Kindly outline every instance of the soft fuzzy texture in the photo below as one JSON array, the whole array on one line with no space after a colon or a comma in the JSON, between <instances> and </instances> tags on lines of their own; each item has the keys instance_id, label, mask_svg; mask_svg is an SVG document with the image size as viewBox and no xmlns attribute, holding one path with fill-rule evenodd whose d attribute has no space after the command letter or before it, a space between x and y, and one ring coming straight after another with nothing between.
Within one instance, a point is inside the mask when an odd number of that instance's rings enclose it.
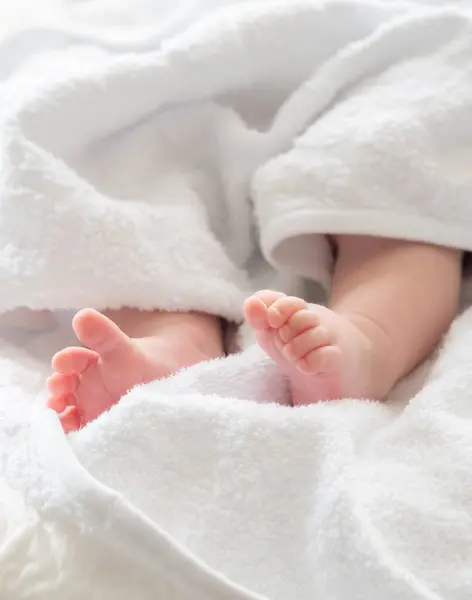
<instances>
[{"instance_id":1,"label":"soft fuzzy texture","mask_svg":"<svg viewBox=\"0 0 472 600\"><path fill-rule=\"evenodd\" d=\"M205 310L239 321L243 296L259 285L299 290L299 274L329 285L331 257L322 233L353 232L415 239L472 249L472 210L470 177L472 22L467 3L279 0L227 0L111 2L92 0L57 15L57 22L9 35L0 44L0 181L0 310L130 306ZM43 387L51 354L68 342L57 333L0 344L0 592L16 600L163 598L167 600L311 600L318 597L333 600L468 600L472 595L472 519L471 370L472 316L469 310L456 323L441 356L399 387L386 405L349 400L296 409L286 407L286 387L272 364L254 346L237 356L196 366L170 379L139 387L86 429L65 438L55 415L43 407ZM266 262L256 259L259 236L265 260L284 271L276 278Z\"/></svg>"},{"instance_id":2,"label":"soft fuzzy texture","mask_svg":"<svg viewBox=\"0 0 472 600\"><path fill-rule=\"evenodd\" d=\"M271 364L253 347L241 355L192 368L169 380L137 388L117 406L81 432L65 438L54 415L42 409L36 395L46 368L30 356L45 347L46 339L28 347L29 357L3 345L1 404L2 542L0 549L0 580L7 597L61 599L150 598L224 600L261 598L306 600L318 597L343 600L371 598L406 599L469 599L471 591L472 539L472 449L469 423L472 418L471 377L472 312L458 320L440 358L418 395L424 373L402 385L387 405L350 400L297 409L283 407L285 387Z\"/></svg>"},{"instance_id":3,"label":"soft fuzzy texture","mask_svg":"<svg viewBox=\"0 0 472 600\"><path fill-rule=\"evenodd\" d=\"M277 0L173 3L141 1L128 7L89 2L53 27L24 31L4 40L0 49L4 82L0 92L1 114L0 311L22 306L57 309L132 306L207 310L238 320L242 301L250 286L245 269L255 247L252 198L255 204L262 248L269 263L328 284L331 255L321 234L355 232L415 239L472 249L469 150L472 85L468 73L472 63L472 22L467 12L434 3L434 9L380 2ZM135 17L134 27L123 28L130 11Z\"/></svg>"}]
</instances>

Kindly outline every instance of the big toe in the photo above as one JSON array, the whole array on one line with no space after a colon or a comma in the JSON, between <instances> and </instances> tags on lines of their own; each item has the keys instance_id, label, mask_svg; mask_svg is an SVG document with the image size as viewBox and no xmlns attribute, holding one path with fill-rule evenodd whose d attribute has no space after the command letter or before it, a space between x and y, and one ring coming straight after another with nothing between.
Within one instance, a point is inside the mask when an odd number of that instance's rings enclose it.
<instances>
[{"instance_id":1,"label":"big toe","mask_svg":"<svg viewBox=\"0 0 472 600\"><path fill-rule=\"evenodd\" d=\"M92 309L83 309L75 315L72 325L75 333L80 341L88 348L94 351L100 355L101 359L105 361L118 358L129 353L132 346L132 341L116 324L104 315Z\"/></svg>"},{"instance_id":2,"label":"big toe","mask_svg":"<svg viewBox=\"0 0 472 600\"><path fill-rule=\"evenodd\" d=\"M264 330L269 326L268 319L268 308L279 299L285 295L283 293L270 290L262 290L251 296L244 302L244 315L248 323L256 330Z\"/></svg>"}]
</instances>

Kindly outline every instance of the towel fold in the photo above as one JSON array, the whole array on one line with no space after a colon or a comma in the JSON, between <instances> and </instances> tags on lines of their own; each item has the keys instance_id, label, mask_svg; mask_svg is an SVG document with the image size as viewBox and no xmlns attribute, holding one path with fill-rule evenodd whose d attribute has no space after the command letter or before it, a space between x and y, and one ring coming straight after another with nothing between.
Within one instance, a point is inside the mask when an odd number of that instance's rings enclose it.
<instances>
[{"instance_id":1,"label":"towel fold","mask_svg":"<svg viewBox=\"0 0 472 600\"><path fill-rule=\"evenodd\" d=\"M332 260L324 233L356 233L418 240L472 250L470 188L472 12L467 2L256 0L109 3L95 0L74 7L47 26L14 33L0 41L0 312L23 307L61 311L85 306L207 311L239 322L244 296L257 287L276 287L302 294L303 276L328 287ZM287 406L286 381L256 346L239 355L198 365L171 378L135 388L121 402L84 429L66 438L55 415L44 408L43 388L50 355L67 343L56 333L36 337L21 349L6 340L0 343L0 587L8 598L61 599L163 598L181 600L367 600L468 600L472 595L471 378L472 313L467 311L457 320L441 353L396 389L386 404L347 400L294 409Z\"/></svg>"}]
</instances>

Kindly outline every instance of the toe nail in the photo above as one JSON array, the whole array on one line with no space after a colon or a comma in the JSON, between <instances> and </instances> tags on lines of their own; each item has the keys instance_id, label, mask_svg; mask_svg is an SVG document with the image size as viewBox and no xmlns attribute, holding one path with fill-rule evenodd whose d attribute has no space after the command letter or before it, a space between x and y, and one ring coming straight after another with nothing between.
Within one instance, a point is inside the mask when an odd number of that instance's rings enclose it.
<instances>
[{"instance_id":1,"label":"toe nail","mask_svg":"<svg viewBox=\"0 0 472 600\"><path fill-rule=\"evenodd\" d=\"M270 308L268 312L269 320L270 321L274 323L275 323L279 322L282 317L281 313L275 308Z\"/></svg>"},{"instance_id":2,"label":"toe nail","mask_svg":"<svg viewBox=\"0 0 472 600\"><path fill-rule=\"evenodd\" d=\"M284 343L278 336L274 338L274 344L279 351L282 352L284 348Z\"/></svg>"},{"instance_id":3,"label":"toe nail","mask_svg":"<svg viewBox=\"0 0 472 600\"><path fill-rule=\"evenodd\" d=\"M282 352L285 358L289 360L290 360L293 358L293 354L292 350L289 345L285 345L283 348Z\"/></svg>"},{"instance_id":4,"label":"toe nail","mask_svg":"<svg viewBox=\"0 0 472 600\"><path fill-rule=\"evenodd\" d=\"M285 343L289 341L289 332L287 328L285 327L284 327L279 330L279 335L280 337Z\"/></svg>"}]
</instances>

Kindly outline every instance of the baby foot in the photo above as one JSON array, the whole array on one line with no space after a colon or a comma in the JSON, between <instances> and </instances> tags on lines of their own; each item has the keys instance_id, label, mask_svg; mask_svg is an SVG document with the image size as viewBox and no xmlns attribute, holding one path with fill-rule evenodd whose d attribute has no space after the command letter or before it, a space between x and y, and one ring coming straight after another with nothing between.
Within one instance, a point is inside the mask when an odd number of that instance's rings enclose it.
<instances>
[{"instance_id":1,"label":"baby foot","mask_svg":"<svg viewBox=\"0 0 472 600\"><path fill-rule=\"evenodd\" d=\"M290 380L292 391L292 400L294 405L308 404L319 401L346 398L373 398L374 388L372 380L372 344L367 336L347 318L319 305L308 304L301 298L289 297L281 293L272 291L261 291L247 299L244 308L246 320L255 329L258 343L280 367Z\"/></svg>"},{"instance_id":2,"label":"baby foot","mask_svg":"<svg viewBox=\"0 0 472 600\"><path fill-rule=\"evenodd\" d=\"M77 337L85 347L73 347L62 350L53 357L52 366L54 373L48 380L47 384L50 395L47 405L58 413L63 427L66 433L78 429L93 420L116 403L133 387L139 384L166 377L180 369L217 356L217 351L213 356L191 331L183 331L175 325L152 337L137 339L130 338L114 323L104 315L92 309L84 309L77 314L73 321L73 328Z\"/></svg>"}]
</instances>

